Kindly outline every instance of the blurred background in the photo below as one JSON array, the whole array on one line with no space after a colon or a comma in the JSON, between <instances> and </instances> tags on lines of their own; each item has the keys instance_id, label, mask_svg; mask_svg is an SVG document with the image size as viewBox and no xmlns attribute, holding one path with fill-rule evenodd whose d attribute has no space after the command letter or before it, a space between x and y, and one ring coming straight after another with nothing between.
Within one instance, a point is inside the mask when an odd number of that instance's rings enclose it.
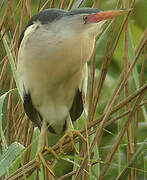
<instances>
[{"instance_id":1,"label":"blurred background","mask_svg":"<svg viewBox=\"0 0 147 180\"><path fill-rule=\"evenodd\" d=\"M44 170L39 172L28 164L35 158L36 147L39 134L39 130L29 121L24 112L21 99L18 92L16 84L17 80L16 70L19 36L30 18L39 11L48 8L60 8L69 10L73 8L86 7L94 7L103 10L108 10L122 8L133 8L127 20L127 16L122 16L108 22L102 34L98 37L94 54L88 64L89 70L88 88L85 106L85 112L81 118L75 123L75 128L82 130L86 129L87 137L89 141L88 147L84 147L81 143L76 144L81 156L80 157L68 151L66 156L59 155L60 161L55 161L51 164L57 179L73 179L78 177L76 173L81 164L83 159L82 152L86 152L94 138L99 127L99 122L95 122L108 111L108 106L114 97L115 93L119 88L118 83L122 73L127 74L128 70L132 63L136 60L135 64L122 88L115 102L112 106L112 109L121 102L127 101L127 97L135 93L137 94L130 98L129 103L125 103L107 117L107 121L108 125L103 128L102 138L96 142L93 150L89 152L89 158L85 167L85 172L82 171L81 179L100 179L111 180L119 178L133 180L147 180L147 174L147 94L145 90L147 81L147 0L98 0L94 1L90 0L38 0L34 1L28 0L0 0L0 178L5 178L10 179L16 175L16 180L19 176L18 169L27 163L31 170L29 170L25 167L29 173L25 174L23 170L23 179L48 179L52 177ZM144 88L144 95L139 104L135 104L138 97L142 93L139 88ZM50 145L55 145L58 141L48 135L48 140ZM118 141L117 141L122 129L125 131L124 136ZM130 115L134 106L136 108L132 115ZM126 126L125 124L129 118L131 119ZM92 121L97 123L92 125ZM109 160L110 154L113 156ZM115 142L118 146L114 147Z\"/></svg>"}]
</instances>

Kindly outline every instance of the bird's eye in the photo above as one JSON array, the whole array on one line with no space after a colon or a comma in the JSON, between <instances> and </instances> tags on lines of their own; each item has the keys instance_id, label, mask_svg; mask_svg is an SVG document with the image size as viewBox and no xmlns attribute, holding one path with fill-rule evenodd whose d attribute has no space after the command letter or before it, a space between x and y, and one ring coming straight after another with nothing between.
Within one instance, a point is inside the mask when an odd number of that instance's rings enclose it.
<instances>
[{"instance_id":1,"label":"bird's eye","mask_svg":"<svg viewBox=\"0 0 147 180\"><path fill-rule=\"evenodd\" d=\"M87 16L83 16L84 24L88 23L87 22L88 17Z\"/></svg>"}]
</instances>

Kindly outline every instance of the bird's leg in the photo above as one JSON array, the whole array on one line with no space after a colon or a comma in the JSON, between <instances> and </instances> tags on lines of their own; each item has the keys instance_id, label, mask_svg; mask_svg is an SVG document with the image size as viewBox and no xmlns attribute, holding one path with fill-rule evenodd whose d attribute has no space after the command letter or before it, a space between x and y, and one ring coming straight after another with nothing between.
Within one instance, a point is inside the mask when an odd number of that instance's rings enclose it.
<instances>
[{"instance_id":1,"label":"bird's leg","mask_svg":"<svg viewBox=\"0 0 147 180\"><path fill-rule=\"evenodd\" d=\"M84 137L83 136L78 130L75 130L72 124L72 122L70 116L68 116L66 120L67 124L67 128L64 135L61 138L58 142L59 147L60 149L60 153L63 154L64 154L63 148L63 144L64 144L66 138L69 137L70 139L72 148L74 152L78 154L79 153L75 145L74 141L73 137L74 139L74 135L80 136L79 137L82 141L87 142L86 138Z\"/></svg>"},{"instance_id":2,"label":"bird's leg","mask_svg":"<svg viewBox=\"0 0 147 180\"><path fill-rule=\"evenodd\" d=\"M40 160L41 162L42 163L44 167L46 167L51 174L51 175L55 176L49 165L43 156L42 152L43 150L43 148L54 156L58 159L58 158L54 150L50 147L46 147L44 148L45 143L44 140L44 136L47 128L46 124L47 124L45 119L44 119L41 127L41 131L39 137L36 156L36 161L39 167L40 167Z\"/></svg>"}]
</instances>

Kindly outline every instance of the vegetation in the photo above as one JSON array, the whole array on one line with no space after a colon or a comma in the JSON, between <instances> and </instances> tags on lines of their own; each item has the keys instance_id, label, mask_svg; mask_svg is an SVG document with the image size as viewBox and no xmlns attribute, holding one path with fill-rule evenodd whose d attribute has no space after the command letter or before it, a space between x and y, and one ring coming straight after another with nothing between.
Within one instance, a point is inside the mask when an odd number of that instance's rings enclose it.
<instances>
[{"instance_id":1,"label":"vegetation","mask_svg":"<svg viewBox=\"0 0 147 180\"><path fill-rule=\"evenodd\" d=\"M80 130L87 138L89 145L81 144L79 139L75 137L75 141L81 154L77 155L70 152L63 156L59 154L58 146L55 142L51 142L52 138L48 138L50 144L55 144L53 147L60 159L59 161L55 160L51 155L46 155L50 163L58 180L65 179L78 179L119 180L134 180L147 179L147 82L147 23L146 19L147 15L147 5L146 0L135 1L135 0L94 1L88 0L38 0L34 1L28 0L0 0L0 97L0 178L10 180L19 178L26 179L53 179L46 169L41 166L39 172L35 158L37 142L39 134L39 130L34 125L26 116L24 112L18 87L16 69L18 49L18 41L22 30L32 15L45 8L53 7L67 9L82 7L96 7L103 10L119 8L133 8L128 14L109 21L105 29L101 34L97 41L95 51L89 63L89 78L87 98L85 106L86 110L82 117L75 123L75 127ZM67 140L63 149L69 149L70 145ZM48 154L45 150L44 155Z\"/></svg>"}]
</instances>

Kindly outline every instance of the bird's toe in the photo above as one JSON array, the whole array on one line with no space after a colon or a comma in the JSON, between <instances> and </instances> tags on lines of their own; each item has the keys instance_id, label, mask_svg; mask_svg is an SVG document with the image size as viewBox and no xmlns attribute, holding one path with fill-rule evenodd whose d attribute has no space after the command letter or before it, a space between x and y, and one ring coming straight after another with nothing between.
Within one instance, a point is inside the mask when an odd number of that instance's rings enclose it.
<instances>
[{"instance_id":1,"label":"bird's toe","mask_svg":"<svg viewBox=\"0 0 147 180\"><path fill-rule=\"evenodd\" d=\"M42 152L40 152L36 154L36 158L35 158L37 165L37 166L40 171L40 164L41 162L43 166L48 169L48 170L52 176L55 176L49 164L45 159L43 156Z\"/></svg>"},{"instance_id":2,"label":"bird's toe","mask_svg":"<svg viewBox=\"0 0 147 180\"><path fill-rule=\"evenodd\" d=\"M63 144L65 143L66 138L70 138L69 139L71 143L72 150L77 154L79 153L75 145L74 141L74 137L77 136L84 142L87 142L86 138L77 130L71 129L70 130L68 129L65 133L63 137L60 139L58 143L61 155L62 154L64 154L63 148Z\"/></svg>"}]
</instances>

